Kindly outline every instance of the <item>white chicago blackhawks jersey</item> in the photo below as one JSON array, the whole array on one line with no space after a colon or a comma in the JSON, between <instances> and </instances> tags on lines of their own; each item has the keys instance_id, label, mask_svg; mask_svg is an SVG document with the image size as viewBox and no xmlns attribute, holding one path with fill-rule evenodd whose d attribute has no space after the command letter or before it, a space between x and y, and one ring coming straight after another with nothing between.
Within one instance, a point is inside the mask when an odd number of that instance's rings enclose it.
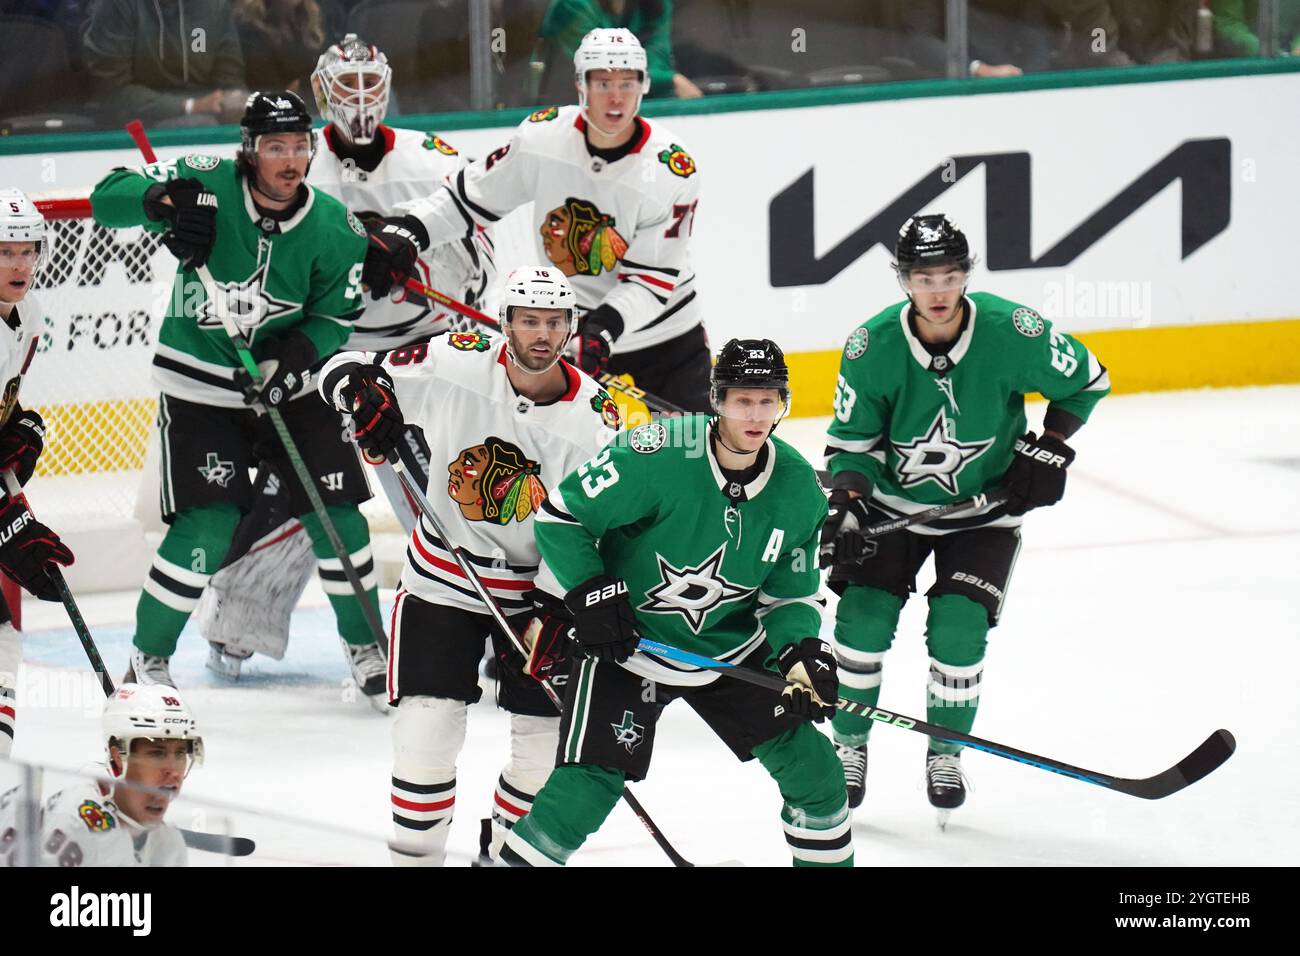
<instances>
[{"instance_id":1,"label":"white chicago blackhawks jersey","mask_svg":"<svg viewBox=\"0 0 1300 956\"><path fill-rule=\"evenodd\" d=\"M406 422L422 427L431 452L427 494L436 514L507 616L531 609L524 596L531 588L540 561L531 523L547 494L561 479L590 458L614 436L620 424L617 405L593 379L564 362L569 388L558 400L540 405L516 393L506 374L505 340L476 333L452 332L431 342L387 353L382 366L391 374ZM484 613L485 607L432 527L421 517L409 541L401 588L429 602ZM320 373L321 390L340 364L372 361L367 354L353 352L336 354Z\"/></svg>"},{"instance_id":2,"label":"white chicago blackhawks jersey","mask_svg":"<svg viewBox=\"0 0 1300 956\"><path fill-rule=\"evenodd\" d=\"M36 297L30 293L12 309L8 321L0 320L0 379L3 383L3 392L0 396L0 428L8 422L18 404L21 379L28 369L36 350L43 323L43 311Z\"/></svg>"},{"instance_id":3,"label":"white chicago blackhawks jersey","mask_svg":"<svg viewBox=\"0 0 1300 956\"><path fill-rule=\"evenodd\" d=\"M41 818L40 865L54 867L88 867L187 866L187 851L180 830L166 824L146 828L123 814L101 784L91 782L58 791L45 802ZM16 852L17 788L0 797L0 851L11 856ZM8 863L15 866L19 861L11 858Z\"/></svg>"},{"instance_id":4,"label":"white chicago blackhawks jersey","mask_svg":"<svg viewBox=\"0 0 1300 956\"><path fill-rule=\"evenodd\" d=\"M397 203L422 197L455 175L468 161L436 134L380 126L378 134L386 150L375 170L366 170L337 154L333 126L324 128L321 147L310 168L308 182L344 203L353 213L399 214L395 209ZM398 347L456 328L466 328L467 321L446 308L406 289L394 289L388 298L377 301L366 297L364 312L353 322L354 331L347 344L348 348L379 351ZM481 305L483 294L495 277L494 248L488 232L477 227L472 234L424 253L418 263L417 278L426 285L469 305Z\"/></svg>"},{"instance_id":5,"label":"white chicago blackhawks jersey","mask_svg":"<svg viewBox=\"0 0 1300 956\"><path fill-rule=\"evenodd\" d=\"M608 303L623 317L624 329L613 345L613 353L632 352L676 338L701 322L689 249L699 192L699 175L694 161L672 133L639 117L632 151L612 163L593 156L586 149L585 122L576 106L538 110L524 120L506 145L461 169L449 183L424 199L402 204L400 211L418 216L434 245L465 236L472 225L488 226L522 204L534 202L530 229L539 264L559 267L574 288L580 311Z\"/></svg>"}]
</instances>

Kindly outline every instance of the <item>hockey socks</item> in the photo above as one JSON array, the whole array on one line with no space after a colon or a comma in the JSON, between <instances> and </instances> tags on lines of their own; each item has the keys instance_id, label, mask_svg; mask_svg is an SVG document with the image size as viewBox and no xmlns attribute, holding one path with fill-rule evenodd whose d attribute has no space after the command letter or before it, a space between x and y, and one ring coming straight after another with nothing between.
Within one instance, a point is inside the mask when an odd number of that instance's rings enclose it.
<instances>
[{"instance_id":1,"label":"hockey socks","mask_svg":"<svg viewBox=\"0 0 1300 956\"><path fill-rule=\"evenodd\" d=\"M339 633L349 644L361 646L375 643L375 638L339 559L336 555L317 515L312 511L298 517L311 539L322 587L328 598L336 616ZM349 555L349 560L366 590L366 597L379 617L379 603L368 529L365 519L357 505L332 505L326 509Z\"/></svg>"},{"instance_id":2,"label":"hockey socks","mask_svg":"<svg viewBox=\"0 0 1300 956\"><path fill-rule=\"evenodd\" d=\"M188 509L176 514L156 554L137 605L134 645L147 655L169 658L175 650L179 636L210 578L220 567L240 518L239 508L235 505L223 503Z\"/></svg>"},{"instance_id":3,"label":"hockey socks","mask_svg":"<svg viewBox=\"0 0 1300 956\"><path fill-rule=\"evenodd\" d=\"M988 613L983 606L961 595L944 595L931 600L927 628L927 645L931 655L927 697L927 721L942 727L964 733L971 733L979 701L981 676L989 626ZM961 745L930 738L930 749L939 755L960 752Z\"/></svg>"},{"instance_id":4,"label":"hockey socks","mask_svg":"<svg viewBox=\"0 0 1300 956\"><path fill-rule=\"evenodd\" d=\"M517 865L541 866L562 865L600 827L621 796L625 779L623 772L592 765L568 764L556 768L534 801L531 812L516 823L506 839L502 854L502 860Z\"/></svg>"},{"instance_id":5,"label":"hockey socks","mask_svg":"<svg viewBox=\"0 0 1300 956\"><path fill-rule=\"evenodd\" d=\"M796 867L811 866L852 866L854 851L843 769L829 740L807 722L753 748L754 755L777 783L785 803L781 811L782 827Z\"/></svg>"},{"instance_id":6,"label":"hockey socks","mask_svg":"<svg viewBox=\"0 0 1300 956\"><path fill-rule=\"evenodd\" d=\"M840 683L840 694L847 699L872 706L877 704L881 689L883 659L893 640L903 602L898 596L876 588L849 585L841 598L836 612L835 645ZM835 740L842 745L855 747L866 744L873 723L869 718L838 711L831 720Z\"/></svg>"}]
</instances>

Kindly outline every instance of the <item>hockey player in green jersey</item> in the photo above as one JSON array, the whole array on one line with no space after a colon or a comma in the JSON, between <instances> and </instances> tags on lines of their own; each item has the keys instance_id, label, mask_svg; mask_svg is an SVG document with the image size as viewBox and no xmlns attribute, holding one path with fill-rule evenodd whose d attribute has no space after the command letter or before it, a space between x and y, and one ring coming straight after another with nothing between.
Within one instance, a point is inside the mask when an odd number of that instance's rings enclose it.
<instances>
[{"instance_id":1,"label":"hockey player in green jersey","mask_svg":"<svg viewBox=\"0 0 1300 956\"><path fill-rule=\"evenodd\" d=\"M1057 330L1035 310L987 293L965 293L973 263L966 237L941 214L910 218L899 234L895 268L908 300L890 306L849 334L841 362L826 450L832 479L830 511L821 536L823 566L831 565L830 587L840 594L835 633L842 696L875 706L880 692L883 659L893 640L902 607L926 558L934 554L937 583L928 591L927 647L930 658L927 721L969 734L975 717L988 632L997 624L1020 543L1019 528L1025 511L1059 502L1074 452L1066 443L1110 388L1106 371L1079 341ZM965 801L959 746L931 738L926 764L927 794L944 824L950 811ZM859 806L864 796L869 719L838 711L831 723L852 806ZM862 527L975 495L1002 490L1006 499L866 542L858 532ZM1049 400L1041 438L1027 428L1023 396L1037 391Z\"/></svg>"},{"instance_id":2,"label":"hockey player in green jersey","mask_svg":"<svg viewBox=\"0 0 1300 956\"><path fill-rule=\"evenodd\" d=\"M513 826L501 858L512 865L561 865L603 823L627 781L647 775L658 717L670 702L682 698L742 761L756 757L776 781L784 801L780 817L796 865L852 865L853 849L843 775L829 740L810 725L832 713L838 684L833 653L819 637L822 602L816 552L827 501L810 465L772 433L789 403L788 371L780 349L769 340L730 341L711 372L711 403L718 416L688 416L649 423L621 435L552 490L534 526L542 562L537 588L565 600L540 600L542 626L532 654L535 672L554 665L571 635L573 642L555 769L535 799L531 813ZM635 650L639 635L745 667L775 669L791 682L783 695Z\"/></svg>"},{"instance_id":3,"label":"hockey player in green jersey","mask_svg":"<svg viewBox=\"0 0 1300 956\"><path fill-rule=\"evenodd\" d=\"M379 612L367 525L357 506L370 496L362 469L338 415L310 396L309 370L340 347L350 333L349 321L362 307L362 283L369 265L366 231L339 201L303 183L315 146L310 116L295 93L275 92L250 95L241 125L241 148L234 162L196 154L135 169L117 168L95 187L91 200L96 221L110 227L140 226L157 233L179 259L170 306L158 335L152 375L160 390L161 508L168 527L140 596L128 681L174 685L168 664L185 623L208 581L225 559L255 492L248 471L265 461L289 487L292 507L311 537L322 584L332 604L354 674L364 693L383 704L385 663L361 608L261 406L279 406L354 565L368 589L367 600ZM260 392L253 386L195 270L206 264L265 376Z\"/></svg>"}]
</instances>

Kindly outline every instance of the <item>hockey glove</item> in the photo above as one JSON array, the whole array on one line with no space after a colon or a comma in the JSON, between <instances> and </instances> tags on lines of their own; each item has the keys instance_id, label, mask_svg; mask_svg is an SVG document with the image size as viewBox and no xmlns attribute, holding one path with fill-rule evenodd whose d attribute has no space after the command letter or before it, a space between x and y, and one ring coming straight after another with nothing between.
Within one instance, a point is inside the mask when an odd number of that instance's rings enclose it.
<instances>
[{"instance_id":1,"label":"hockey glove","mask_svg":"<svg viewBox=\"0 0 1300 956\"><path fill-rule=\"evenodd\" d=\"M565 597L565 603L574 617L574 640L588 656L606 662L621 663L627 660L636 649L638 638L634 613L629 601L626 581L603 574L594 577L568 592Z\"/></svg>"},{"instance_id":2,"label":"hockey glove","mask_svg":"<svg viewBox=\"0 0 1300 956\"><path fill-rule=\"evenodd\" d=\"M612 306L600 305L585 315L576 338L576 363L580 369L593 377L598 377L608 369L613 342L623 330L623 321L621 316Z\"/></svg>"},{"instance_id":3,"label":"hockey glove","mask_svg":"<svg viewBox=\"0 0 1300 956\"><path fill-rule=\"evenodd\" d=\"M17 408L13 416L0 432L0 470L11 468L20 485L25 485L32 475L44 443L44 421L36 411Z\"/></svg>"},{"instance_id":4,"label":"hockey glove","mask_svg":"<svg viewBox=\"0 0 1300 956\"><path fill-rule=\"evenodd\" d=\"M400 286L414 274L420 248L417 234L406 220L411 217L382 218L366 227L370 241L362 269L362 283L369 288L371 298L377 300L387 296L395 285Z\"/></svg>"},{"instance_id":5,"label":"hockey glove","mask_svg":"<svg viewBox=\"0 0 1300 956\"><path fill-rule=\"evenodd\" d=\"M1014 460L1000 483L1009 495L1004 509L1010 515L1022 515L1033 508L1053 505L1063 498L1067 469L1074 459L1076 453L1061 440L1046 435L1039 439L1032 430L1016 441Z\"/></svg>"},{"instance_id":6,"label":"hockey glove","mask_svg":"<svg viewBox=\"0 0 1300 956\"><path fill-rule=\"evenodd\" d=\"M875 553L875 544L861 535L859 531L869 525L867 503L864 497L852 498L847 488L835 488L829 498L829 511L822 528L819 543L819 567L826 568L834 565L859 564L866 558Z\"/></svg>"},{"instance_id":7,"label":"hockey glove","mask_svg":"<svg viewBox=\"0 0 1300 956\"><path fill-rule=\"evenodd\" d=\"M567 675L567 663L574 646L574 617L563 603L543 591L535 591L533 596L534 614L524 635L524 642L529 654L525 671L537 681L553 680L561 684Z\"/></svg>"},{"instance_id":8,"label":"hockey glove","mask_svg":"<svg viewBox=\"0 0 1300 956\"><path fill-rule=\"evenodd\" d=\"M166 222L169 227L162 237L162 242L177 258L185 270L193 270L207 263L216 235L216 225L218 206L217 197L198 180L193 178L172 180L151 187L145 194L144 205L146 215L152 220ZM162 202L163 196L171 200L170 205Z\"/></svg>"},{"instance_id":9,"label":"hockey glove","mask_svg":"<svg viewBox=\"0 0 1300 956\"><path fill-rule=\"evenodd\" d=\"M354 365L335 392L337 409L352 416L354 440L371 463L382 462L395 454L405 430L405 422L395 394L393 382L379 365Z\"/></svg>"},{"instance_id":10,"label":"hockey glove","mask_svg":"<svg viewBox=\"0 0 1300 956\"><path fill-rule=\"evenodd\" d=\"M790 713L811 718L815 722L819 722L835 713L839 686L836 660L829 644L821 639L809 637L786 645L777 656L777 666L781 673L790 683L783 692L787 709Z\"/></svg>"},{"instance_id":11,"label":"hockey glove","mask_svg":"<svg viewBox=\"0 0 1300 956\"><path fill-rule=\"evenodd\" d=\"M69 566L74 562L73 554L48 527L35 519L22 498L6 497L0 507L0 569L38 598L47 601L59 601L58 589L49 573L57 565Z\"/></svg>"},{"instance_id":12,"label":"hockey glove","mask_svg":"<svg viewBox=\"0 0 1300 956\"><path fill-rule=\"evenodd\" d=\"M255 384L247 371L241 368L235 372L234 379L237 386L243 391L245 404L260 403L269 407L277 407L287 402L302 391L309 378L308 373L318 358L316 346L304 333L293 331L281 338L259 342L254 351L262 376L261 386Z\"/></svg>"}]
</instances>

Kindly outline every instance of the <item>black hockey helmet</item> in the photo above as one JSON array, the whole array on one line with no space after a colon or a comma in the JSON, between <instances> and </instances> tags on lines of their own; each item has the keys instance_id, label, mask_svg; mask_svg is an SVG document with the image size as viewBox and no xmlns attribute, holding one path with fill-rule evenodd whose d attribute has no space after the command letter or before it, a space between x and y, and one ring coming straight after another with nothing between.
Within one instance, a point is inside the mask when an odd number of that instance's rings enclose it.
<instances>
[{"instance_id":1,"label":"black hockey helmet","mask_svg":"<svg viewBox=\"0 0 1300 956\"><path fill-rule=\"evenodd\" d=\"M296 132L312 132L312 119L302 99L296 93L286 91L254 92L248 97L240 123L242 148L250 157L255 153L258 137L268 134ZM315 139L314 134L311 138L313 155L315 150Z\"/></svg>"},{"instance_id":2,"label":"black hockey helmet","mask_svg":"<svg viewBox=\"0 0 1300 956\"><path fill-rule=\"evenodd\" d=\"M783 404L788 407L790 399L789 372L782 349L771 339L732 339L724 345L710 374L710 403L716 411L720 411L727 390L731 388L746 388L777 389Z\"/></svg>"},{"instance_id":3,"label":"black hockey helmet","mask_svg":"<svg viewBox=\"0 0 1300 956\"><path fill-rule=\"evenodd\" d=\"M908 219L900 230L895 250L895 268L901 279L915 269L933 265L954 264L964 271L969 272L973 264L968 242L965 235L944 214L916 216Z\"/></svg>"}]
</instances>

